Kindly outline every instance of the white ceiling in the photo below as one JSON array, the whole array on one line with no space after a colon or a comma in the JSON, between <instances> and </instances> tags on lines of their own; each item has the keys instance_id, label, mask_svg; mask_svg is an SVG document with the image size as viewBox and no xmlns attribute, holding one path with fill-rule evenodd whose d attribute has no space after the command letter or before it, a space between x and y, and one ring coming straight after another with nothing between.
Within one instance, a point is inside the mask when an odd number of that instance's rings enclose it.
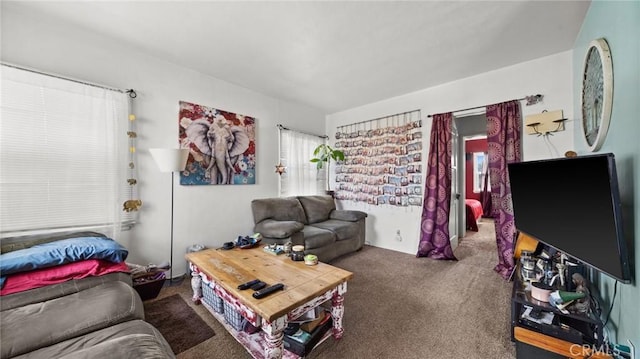
<instances>
[{"instance_id":1,"label":"white ceiling","mask_svg":"<svg viewBox=\"0 0 640 359\"><path fill-rule=\"evenodd\" d=\"M13 2L3 1L2 6L26 11L43 12L50 18L57 18L133 45L160 58L271 96L308 105L331 113L404 94L571 49L590 3L586 1L418 1L409 2L389 1L366 2L356 1L223 2L215 1L104 1L41 1Z\"/></svg>"}]
</instances>

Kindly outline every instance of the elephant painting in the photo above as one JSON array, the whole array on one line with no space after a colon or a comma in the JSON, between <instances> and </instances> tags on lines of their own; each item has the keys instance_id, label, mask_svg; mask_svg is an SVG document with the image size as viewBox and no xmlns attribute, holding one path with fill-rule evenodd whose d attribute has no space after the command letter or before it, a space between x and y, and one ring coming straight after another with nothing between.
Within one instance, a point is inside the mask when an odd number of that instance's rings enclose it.
<instances>
[{"instance_id":1,"label":"elephant painting","mask_svg":"<svg viewBox=\"0 0 640 359\"><path fill-rule=\"evenodd\" d=\"M180 140L180 148L190 148L190 153L185 170L181 172L180 183L184 185L231 184L255 184L255 118L236 114L197 104L181 101L179 118Z\"/></svg>"},{"instance_id":2,"label":"elephant painting","mask_svg":"<svg viewBox=\"0 0 640 359\"><path fill-rule=\"evenodd\" d=\"M204 156L205 174L205 178L209 180L211 184L232 184L232 179L233 173L236 173L236 164L240 155L244 153L249 147L250 139L244 128L239 126L231 126L218 122L210 123L205 119L198 119L189 124L185 131L187 136L197 147Z\"/></svg>"}]
</instances>

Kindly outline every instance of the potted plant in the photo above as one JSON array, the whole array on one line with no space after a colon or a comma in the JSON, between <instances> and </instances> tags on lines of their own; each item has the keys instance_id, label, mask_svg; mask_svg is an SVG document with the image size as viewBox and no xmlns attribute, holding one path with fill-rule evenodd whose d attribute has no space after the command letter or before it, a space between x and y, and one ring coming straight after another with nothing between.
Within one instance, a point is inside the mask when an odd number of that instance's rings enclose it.
<instances>
[{"instance_id":1,"label":"potted plant","mask_svg":"<svg viewBox=\"0 0 640 359\"><path fill-rule=\"evenodd\" d=\"M330 168L331 160L340 161L344 160L345 157L344 152L333 148L327 144L321 144L314 150L313 155L314 157L309 161L316 164L318 171L324 167L324 163L328 164L327 165L327 173L330 174ZM327 193L333 196L333 191L331 191L330 186L330 181L327 175Z\"/></svg>"}]
</instances>

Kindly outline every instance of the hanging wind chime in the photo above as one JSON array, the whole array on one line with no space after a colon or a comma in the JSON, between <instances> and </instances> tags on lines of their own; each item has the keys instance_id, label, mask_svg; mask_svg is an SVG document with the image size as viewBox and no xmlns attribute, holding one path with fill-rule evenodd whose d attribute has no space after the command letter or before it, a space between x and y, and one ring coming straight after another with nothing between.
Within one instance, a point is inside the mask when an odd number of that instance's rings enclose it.
<instances>
[{"instance_id":1,"label":"hanging wind chime","mask_svg":"<svg viewBox=\"0 0 640 359\"><path fill-rule=\"evenodd\" d=\"M283 165L281 161L276 165L275 166L275 173L276 173L281 176L282 174L286 173L286 166ZM280 156L281 150L281 131L284 127L280 124L278 124L277 127L279 132L278 135L278 152Z\"/></svg>"},{"instance_id":2,"label":"hanging wind chime","mask_svg":"<svg viewBox=\"0 0 640 359\"><path fill-rule=\"evenodd\" d=\"M123 211L127 212L138 211L142 205L142 201L139 199L134 199L136 193L135 188L137 184L135 159L137 134L135 130L135 126L136 116L133 114L129 114L128 118L129 122L127 134L128 138L128 146L129 160L128 167L129 175L126 182L129 184L129 199L124 202L123 207ZM136 98L137 96L136 92L132 89L127 91L129 95L130 99ZM128 107L132 109L132 106Z\"/></svg>"}]
</instances>

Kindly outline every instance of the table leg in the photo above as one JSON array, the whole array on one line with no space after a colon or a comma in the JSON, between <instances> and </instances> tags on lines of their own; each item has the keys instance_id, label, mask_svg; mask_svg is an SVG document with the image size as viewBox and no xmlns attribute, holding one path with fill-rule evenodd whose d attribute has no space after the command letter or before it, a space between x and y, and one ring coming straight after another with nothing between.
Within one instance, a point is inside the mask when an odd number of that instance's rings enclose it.
<instances>
[{"instance_id":1,"label":"table leg","mask_svg":"<svg viewBox=\"0 0 640 359\"><path fill-rule=\"evenodd\" d=\"M262 329L265 334L265 358L272 359L277 359L282 358L284 350L284 330L287 325L287 315L279 318L270 323L263 322Z\"/></svg>"},{"instance_id":2,"label":"table leg","mask_svg":"<svg viewBox=\"0 0 640 359\"><path fill-rule=\"evenodd\" d=\"M344 313L344 295L347 289L347 283L346 282L339 284L333 295L332 300L332 307L331 312L333 323L333 335L336 340L342 338L344 331L342 324Z\"/></svg>"},{"instance_id":3,"label":"table leg","mask_svg":"<svg viewBox=\"0 0 640 359\"><path fill-rule=\"evenodd\" d=\"M191 270L192 279L191 280L191 285L193 293L192 300L195 304L200 304L202 296L202 291L201 284L202 280L199 274L195 268L195 267L190 266Z\"/></svg>"}]
</instances>

